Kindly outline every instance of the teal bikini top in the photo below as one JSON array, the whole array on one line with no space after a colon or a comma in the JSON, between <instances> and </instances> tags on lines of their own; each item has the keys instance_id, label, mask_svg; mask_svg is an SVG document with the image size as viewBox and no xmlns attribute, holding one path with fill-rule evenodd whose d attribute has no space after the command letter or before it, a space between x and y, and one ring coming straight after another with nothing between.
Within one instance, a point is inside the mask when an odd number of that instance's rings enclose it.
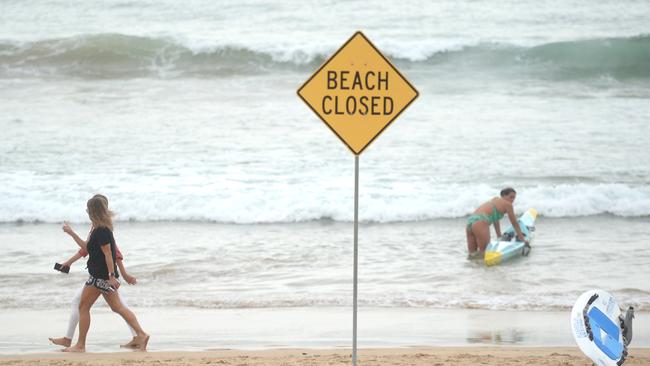
<instances>
[{"instance_id":1,"label":"teal bikini top","mask_svg":"<svg viewBox=\"0 0 650 366\"><path fill-rule=\"evenodd\" d=\"M492 213L489 215L487 215L488 220L490 224L491 224L500 220L504 217L504 214L498 211L495 204L493 202L492 205Z\"/></svg>"}]
</instances>

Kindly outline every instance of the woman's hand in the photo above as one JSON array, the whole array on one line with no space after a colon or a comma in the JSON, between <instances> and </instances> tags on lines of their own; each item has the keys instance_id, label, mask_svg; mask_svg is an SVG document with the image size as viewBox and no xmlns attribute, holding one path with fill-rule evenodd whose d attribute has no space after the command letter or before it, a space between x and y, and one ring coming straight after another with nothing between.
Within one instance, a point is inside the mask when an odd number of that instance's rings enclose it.
<instances>
[{"instance_id":1,"label":"woman's hand","mask_svg":"<svg viewBox=\"0 0 650 366\"><path fill-rule=\"evenodd\" d=\"M115 278L114 277L110 277L108 282L110 283L113 288L117 290L120 286L120 282Z\"/></svg>"},{"instance_id":2,"label":"woman's hand","mask_svg":"<svg viewBox=\"0 0 650 366\"><path fill-rule=\"evenodd\" d=\"M526 243L524 244L529 244L529 243L525 238L523 234L521 234L517 235L518 242L519 241Z\"/></svg>"},{"instance_id":3,"label":"woman's hand","mask_svg":"<svg viewBox=\"0 0 650 366\"><path fill-rule=\"evenodd\" d=\"M126 282L127 283L131 285L133 285L137 284L137 279L133 276L123 271L122 276Z\"/></svg>"},{"instance_id":4,"label":"woman's hand","mask_svg":"<svg viewBox=\"0 0 650 366\"><path fill-rule=\"evenodd\" d=\"M70 235L73 235L74 233L73 229L70 227L68 222L66 221L64 221L64 226L63 224L62 230L66 233Z\"/></svg>"}]
</instances>

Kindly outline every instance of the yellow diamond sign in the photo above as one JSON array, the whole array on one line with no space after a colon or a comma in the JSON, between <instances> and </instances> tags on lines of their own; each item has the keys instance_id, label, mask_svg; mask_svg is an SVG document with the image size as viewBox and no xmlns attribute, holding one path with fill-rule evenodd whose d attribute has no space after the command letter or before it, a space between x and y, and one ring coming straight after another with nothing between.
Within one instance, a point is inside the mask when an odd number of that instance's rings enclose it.
<instances>
[{"instance_id":1,"label":"yellow diamond sign","mask_svg":"<svg viewBox=\"0 0 650 366\"><path fill-rule=\"evenodd\" d=\"M311 78L306 81L298 91L298 94L310 107L350 149L357 156L407 107L417 98L418 92L361 32L356 32Z\"/></svg>"}]
</instances>

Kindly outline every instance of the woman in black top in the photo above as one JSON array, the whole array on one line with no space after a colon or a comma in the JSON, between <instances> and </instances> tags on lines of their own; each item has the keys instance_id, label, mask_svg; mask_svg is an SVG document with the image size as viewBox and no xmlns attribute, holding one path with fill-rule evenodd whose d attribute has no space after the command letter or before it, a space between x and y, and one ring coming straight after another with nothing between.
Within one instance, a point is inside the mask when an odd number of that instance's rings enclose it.
<instances>
[{"instance_id":1,"label":"woman in black top","mask_svg":"<svg viewBox=\"0 0 650 366\"><path fill-rule=\"evenodd\" d=\"M87 211L92 223L92 230L86 245L88 256L87 266L90 276L82 293L79 308L79 337L76 345L64 349L65 352L85 352L85 343L90 324L90 309L101 294L113 310L122 316L127 323L137 332L136 342L138 349L145 350L150 336L142 330L135 315L129 309L122 305L117 292L120 285L116 265L115 242L112 231L112 212L108 211L107 201L100 196L93 196L87 203Z\"/></svg>"}]
</instances>

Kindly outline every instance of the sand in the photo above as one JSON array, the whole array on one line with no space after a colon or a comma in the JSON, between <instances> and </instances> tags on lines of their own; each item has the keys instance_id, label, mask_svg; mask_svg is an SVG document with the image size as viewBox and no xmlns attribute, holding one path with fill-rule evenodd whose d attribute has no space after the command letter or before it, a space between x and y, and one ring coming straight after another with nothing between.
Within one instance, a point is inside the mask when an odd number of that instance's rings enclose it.
<instances>
[{"instance_id":1,"label":"sand","mask_svg":"<svg viewBox=\"0 0 650 366\"><path fill-rule=\"evenodd\" d=\"M279 366L284 365L351 365L350 349L283 349L281 350L247 351L237 350L219 350L200 352L134 352L74 354L54 353L10 356L0 356L0 366L5 365L19 366L26 365L81 366L127 365L184 366L213 365L234 365L238 366L253 365ZM426 365L430 366L443 365L467 366L472 365L549 365L566 366L575 365L588 366L592 364L577 348L533 347L503 347L455 347L368 349L359 350L359 365ZM630 349L630 355L625 366L650 365L650 348Z\"/></svg>"}]
</instances>

